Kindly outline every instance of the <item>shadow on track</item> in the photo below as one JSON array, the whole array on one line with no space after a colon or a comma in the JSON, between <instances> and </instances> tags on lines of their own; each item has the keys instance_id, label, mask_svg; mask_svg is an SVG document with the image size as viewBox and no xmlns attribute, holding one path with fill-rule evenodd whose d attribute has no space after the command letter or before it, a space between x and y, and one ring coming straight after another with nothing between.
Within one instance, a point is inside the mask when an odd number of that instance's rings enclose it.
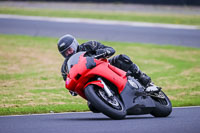
<instances>
[{"instance_id":1,"label":"shadow on track","mask_svg":"<svg viewBox=\"0 0 200 133\"><path fill-rule=\"evenodd\" d=\"M117 121L112 119L111 119L108 117L83 117L85 118L81 117L83 118L58 118L55 120L62 121ZM137 117L139 116L135 117L135 116L130 117L131 116L127 117L124 119L122 120L132 120L147 119L157 119L154 117L149 116L145 116Z\"/></svg>"}]
</instances>

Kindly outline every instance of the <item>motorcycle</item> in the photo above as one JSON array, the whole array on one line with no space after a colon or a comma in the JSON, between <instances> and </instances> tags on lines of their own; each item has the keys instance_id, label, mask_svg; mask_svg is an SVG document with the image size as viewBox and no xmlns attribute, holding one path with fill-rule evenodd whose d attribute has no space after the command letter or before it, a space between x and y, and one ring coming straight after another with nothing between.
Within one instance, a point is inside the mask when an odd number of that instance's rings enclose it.
<instances>
[{"instance_id":1,"label":"motorcycle","mask_svg":"<svg viewBox=\"0 0 200 133\"><path fill-rule=\"evenodd\" d=\"M163 91L158 87L152 84L149 86L157 89L157 91L152 91L146 92L144 87L138 81L138 80L131 76L126 72L110 64L107 59L105 59L103 54L97 55L92 55L85 52L78 52L70 57L67 63L67 77L65 85L68 90L76 93L89 102L90 104L89 108L94 112L100 112L112 119L124 119L128 115L135 115L150 114L156 117L167 117L172 111L172 105L169 99Z\"/></svg>"}]
</instances>

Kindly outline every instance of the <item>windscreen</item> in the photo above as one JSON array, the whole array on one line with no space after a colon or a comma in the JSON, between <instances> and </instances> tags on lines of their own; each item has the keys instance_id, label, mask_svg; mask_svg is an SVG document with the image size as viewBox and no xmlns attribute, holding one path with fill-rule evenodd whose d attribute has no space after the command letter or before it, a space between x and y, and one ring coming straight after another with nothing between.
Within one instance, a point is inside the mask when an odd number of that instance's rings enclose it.
<instances>
[{"instance_id":1,"label":"windscreen","mask_svg":"<svg viewBox=\"0 0 200 133\"><path fill-rule=\"evenodd\" d=\"M86 52L79 52L75 54L70 57L67 63L67 73L69 73L70 69L76 64L78 64L79 59L81 55L85 53Z\"/></svg>"}]
</instances>

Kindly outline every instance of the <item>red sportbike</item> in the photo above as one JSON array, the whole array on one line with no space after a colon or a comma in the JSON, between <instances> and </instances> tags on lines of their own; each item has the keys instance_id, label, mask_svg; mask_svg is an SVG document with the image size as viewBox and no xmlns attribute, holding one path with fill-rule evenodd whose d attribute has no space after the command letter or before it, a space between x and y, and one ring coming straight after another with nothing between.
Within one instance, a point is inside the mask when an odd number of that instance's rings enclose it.
<instances>
[{"instance_id":1,"label":"red sportbike","mask_svg":"<svg viewBox=\"0 0 200 133\"><path fill-rule=\"evenodd\" d=\"M157 91L150 92L146 92L144 87L133 77L129 76L126 72L116 67L111 65L105 58L101 58L105 55L96 55L92 56L85 52L79 52L70 57L67 63L68 73L66 81L66 88L71 91L75 92L85 99L90 103L90 110L96 110L97 112L101 112L107 116L113 119L123 119L127 115L131 115L150 114L156 117L165 117L169 115L172 110L172 106L170 101L168 97L164 93L161 89L157 89ZM151 87L156 87L155 85L151 84Z\"/></svg>"}]
</instances>

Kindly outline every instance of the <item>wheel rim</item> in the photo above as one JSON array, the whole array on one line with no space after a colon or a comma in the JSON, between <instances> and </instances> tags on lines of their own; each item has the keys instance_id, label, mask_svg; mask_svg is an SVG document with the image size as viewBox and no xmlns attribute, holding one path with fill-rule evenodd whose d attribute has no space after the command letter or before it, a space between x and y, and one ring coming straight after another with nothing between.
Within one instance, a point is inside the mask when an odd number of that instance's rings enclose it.
<instances>
[{"instance_id":1,"label":"wheel rim","mask_svg":"<svg viewBox=\"0 0 200 133\"><path fill-rule=\"evenodd\" d=\"M117 98L115 97L117 96L109 97L107 96L105 92L101 89L98 89L97 94L104 102L113 108L118 110L122 110L122 108Z\"/></svg>"},{"instance_id":2,"label":"wheel rim","mask_svg":"<svg viewBox=\"0 0 200 133\"><path fill-rule=\"evenodd\" d=\"M154 97L153 99L160 103L160 104L165 105L165 106L169 104L164 94L160 91L158 95L159 95L164 98L156 98Z\"/></svg>"}]
</instances>

